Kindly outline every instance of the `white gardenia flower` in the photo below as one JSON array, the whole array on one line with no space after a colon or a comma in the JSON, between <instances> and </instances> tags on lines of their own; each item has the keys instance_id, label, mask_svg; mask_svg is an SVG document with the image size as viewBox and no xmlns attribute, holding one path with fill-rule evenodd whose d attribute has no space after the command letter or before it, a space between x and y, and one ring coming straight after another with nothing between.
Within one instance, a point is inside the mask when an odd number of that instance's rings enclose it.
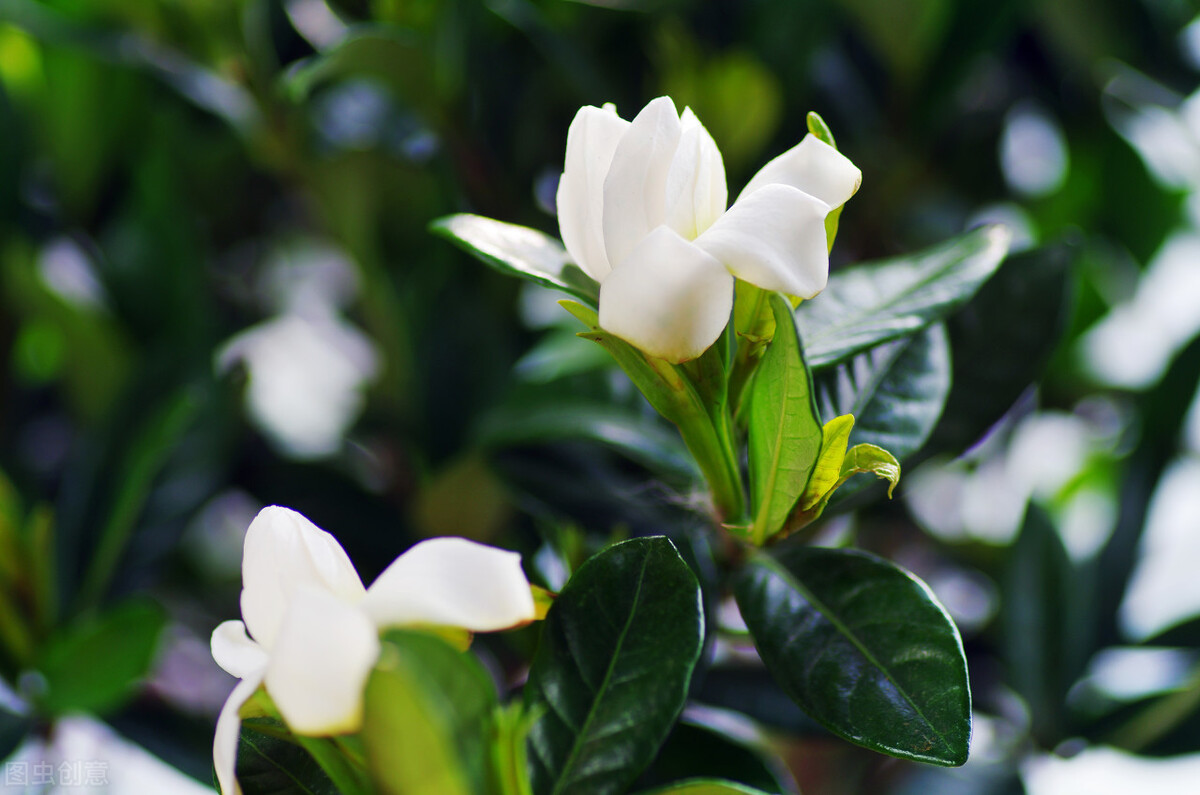
<instances>
[{"instance_id":1,"label":"white gardenia flower","mask_svg":"<svg viewBox=\"0 0 1200 795\"><path fill-rule=\"evenodd\" d=\"M222 793L241 793L234 774L240 725L239 710L262 684L292 731L306 736L355 732L361 725L363 688L380 652L379 630L406 625L451 626L477 632L506 629L535 619L535 609L529 584L522 571L518 554L457 538L437 538L418 543L392 563L369 588L365 588L344 550L332 536L295 511L275 506L262 509L246 533L243 561L242 621L225 621L214 631L211 644L214 658L223 669L240 679L218 717L214 745L214 763Z\"/></svg>"},{"instance_id":2,"label":"white gardenia flower","mask_svg":"<svg viewBox=\"0 0 1200 795\"><path fill-rule=\"evenodd\" d=\"M601 284L599 325L651 355L678 362L696 358L720 336L732 309L735 276L761 288L809 299L825 287L828 274L828 244L823 222L830 211L844 204L859 188L862 172L835 149L811 135L761 169L728 210L723 160L713 140L689 107L680 116L670 98L653 99L630 123L620 118L612 106L580 108L569 128L564 172L557 192L557 210L563 243L576 264Z\"/></svg>"}]
</instances>

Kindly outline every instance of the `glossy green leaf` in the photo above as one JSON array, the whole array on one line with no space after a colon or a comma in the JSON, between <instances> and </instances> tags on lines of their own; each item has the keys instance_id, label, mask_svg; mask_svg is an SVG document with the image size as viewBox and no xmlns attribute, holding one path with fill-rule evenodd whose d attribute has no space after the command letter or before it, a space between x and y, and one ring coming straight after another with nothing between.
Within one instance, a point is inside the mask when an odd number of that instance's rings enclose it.
<instances>
[{"instance_id":1,"label":"glossy green leaf","mask_svg":"<svg viewBox=\"0 0 1200 795\"><path fill-rule=\"evenodd\" d=\"M951 387L950 354L944 326L936 324L908 339L896 340L868 350L837 366L818 373L814 378L818 403L824 416L854 414L855 424L849 440L851 445L866 443L885 449L901 461L921 447L937 425Z\"/></svg>"},{"instance_id":2,"label":"glossy green leaf","mask_svg":"<svg viewBox=\"0 0 1200 795\"><path fill-rule=\"evenodd\" d=\"M280 721L268 718L243 719L237 754L236 777L244 795L344 795L329 779L311 755L290 736L287 727Z\"/></svg>"},{"instance_id":3,"label":"glossy green leaf","mask_svg":"<svg viewBox=\"0 0 1200 795\"><path fill-rule=\"evenodd\" d=\"M803 340L809 366L817 370L847 360L857 353L895 339L911 335L962 306L995 271L1006 255L1011 235L1004 226L989 226L980 228L916 254L849 267L832 273L827 287L819 296L802 304L796 312L796 323Z\"/></svg>"},{"instance_id":4,"label":"glossy green leaf","mask_svg":"<svg viewBox=\"0 0 1200 795\"><path fill-rule=\"evenodd\" d=\"M957 455L973 444L1012 407L1022 393L1040 376L1066 329L1073 299L1070 287L1072 263L1081 255L1077 246L1064 243L1014 255L997 274L948 325L952 342L954 382L947 403L945 415L922 455L945 451ZM1015 307L1020 307L1019 322L1013 322Z\"/></svg>"},{"instance_id":5,"label":"glossy green leaf","mask_svg":"<svg viewBox=\"0 0 1200 795\"><path fill-rule=\"evenodd\" d=\"M603 444L653 471L689 480L695 479L698 475L694 461L670 426L645 415L638 415L608 403L558 400L552 403L541 402L503 408L489 413L481 423L479 433L480 441L485 447L494 448L567 439L585 439Z\"/></svg>"},{"instance_id":6,"label":"glossy green leaf","mask_svg":"<svg viewBox=\"0 0 1200 795\"><path fill-rule=\"evenodd\" d=\"M622 792L653 758L683 707L693 669L699 657L704 634L701 594L695 577L668 538L637 538L616 545L586 561L568 582L544 621L540 646L531 667L525 695L526 706L540 714L530 732L529 748L533 788L538 795L595 795Z\"/></svg>"},{"instance_id":7,"label":"glossy green leaf","mask_svg":"<svg viewBox=\"0 0 1200 795\"><path fill-rule=\"evenodd\" d=\"M737 601L764 663L788 695L810 715L838 735L869 748L903 758L949 766L966 762L971 723L971 703L965 658L957 628L927 587L912 575L884 559L856 550L797 547L754 556L741 572L735 586Z\"/></svg>"},{"instance_id":8,"label":"glossy green leaf","mask_svg":"<svg viewBox=\"0 0 1200 795\"><path fill-rule=\"evenodd\" d=\"M132 694L137 683L149 672L166 619L165 613L158 604L148 599L131 599L94 618L85 619L72 626L48 645L37 666L46 681L46 690L40 701L42 709L54 714L73 712L104 713L117 707Z\"/></svg>"},{"instance_id":9,"label":"glossy green leaf","mask_svg":"<svg viewBox=\"0 0 1200 795\"><path fill-rule=\"evenodd\" d=\"M717 779L693 779L675 783L666 787L645 791L638 795L767 795L764 791L739 783Z\"/></svg>"},{"instance_id":10,"label":"glossy green leaf","mask_svg":"<svg viewBox=\"0 0 1200 795\"><path fill-rule=\"evenodd\" d=\"M364 695L365 713L361 736L366 752L366 762L378 792L387 795L469 795L481 791L488 774L487 764L492 715L498 703L494 684L473 656L425 633L395 631L386 634L380 659L370 677Z\"/></svg>"},{"instance_id":11,"label":"glossy green leaf","mask_svg":"<svg viewBox=\"0 0 1200 795\"><path fill-rule=\"evenodd\" d=\"M429 227L432 232L451 241L487 265L499 271L574 295L593 306L597 305L599 298L599 285L574 264L559 241L534 229L471 214L456 214L435 220Z\"/></svg>"},{"instance_id":12,"label":"glossy green leaf","mask_svg":"<svg viewBox=\"0 0 1200 795\"><path fill-rule=\"evenodd\" d=\"M667 739L651 767L638 782L640 788L663 787L665 792L696 779L727 781L769 792L794 792L798 789L783 761L771 747L767 735L759 730L754 722L740 713L693 705L688 708Z\"/></svg>"},{"instance_id":13,"label":"glossy green leaf","mask_svg":"<svg viewBox=\"0 0 1200 795\"><path fill-rule=\"evenodd\" d=\"M759 545L779 531L803 492L818 458L822 442L822 427L813 394L811 380L798 337L792 329L790 305L781 295L772 295L770 300L777 327L775 336L758 367L750 387L748 425L749 469L754 518L749 538Z\"/></svg>"}]
</instances>

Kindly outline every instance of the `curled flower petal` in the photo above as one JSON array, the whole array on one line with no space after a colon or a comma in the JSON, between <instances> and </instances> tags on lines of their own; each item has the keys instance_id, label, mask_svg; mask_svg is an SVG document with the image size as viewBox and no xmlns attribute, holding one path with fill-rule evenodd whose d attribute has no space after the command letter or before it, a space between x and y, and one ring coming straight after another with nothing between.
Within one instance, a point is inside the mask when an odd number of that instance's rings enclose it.
<instances>
[{"instance_id":1,"label":"curled flower petal","mask_svg":"<svg viewBox=\"0 0 1200 795\"><path fill-rule=\"evenodd\" d=\"M619 117L611 106L600 108L587 106L580 109L569 127L564 170L558 186L556 202L560 231L565 247L577 265L596 280L601 282L611 269L604 247L602 224L603 193L604 181L618 143L630 124Z\"/></svg>"},{"instance_id":2,"label":"curled flower petal","mask_svg":"<svg viewBox=\"0 0 1200 795\"><path fill-rule=\"evenodd\" d=\"M678 362L696 358L715 342L728 322L733 300L733 279L722 263L666 226L661 226L644 238L621 265L602 283L599 318L600 326L651 355Z\"/></svg>"},{"instance_id":3,"label":"curled flower petal","mask_svg":"<svg viewBox=\"0 0 1200 795\"><path fill-rule=\"evenodd\" d=\"M831 209L841 206L857 191L861 183L861 171L847 158L830 145L809 134L796 146L766 164L751 180L739 196L738 203L758 190L770 184L788 185L816 197L827 204Z\"/></svg>"},{"instance_id":4,"label":"curled flower petal","mask_svg":"<svg viewBox=\"0 0 1200 795\"><path fill-rule=\"evenodd\" d=\"M712 138L689 107L685 108L681 120L682 131L679 144L667 174L666 224L689 241L704 231L726 210L727 192L723 162L720 152Z\"/></svg>"},{"instance_id":5,"label":"curled flower petal","mask_svg":"<svg viewBox=\"0 0 1200 795\"><path fill-rule=\"evenodd\" d=\"M679 116L672 101L665 96L652 101L635 117L617 145L604 185L603 215L602 219L604 243L610 265L616 269L635 246L652 230L665 222L668 174L680 140L682 130Z\"/></svg>"},{"instance_id":6,"label":"curled flower petal","mask_svg":"<svg viewBox=\"0 0 1200 795\"><path fill-rule=\"evenodd\" d=\"M268 656L262 646L247 636L245 625L242 621L230 620L222 623L213 631L211 639L211 650L215 661L227 672L236 677L243 679L263 670L267 664Z\"/></svg>"},{"instance_id":7,"label":"curled flower petal","mask_svg":"<svg viewBox=\"0 0 1200 795\"><path fill-rule=\"evenodd\" d=\"M519 554L458 538L435 538L418 543L394 561L369 588L363 603L364 608L378 626L425 625L452 626L474 631L491 631L504 629L535 619L535 608L529 584L521 568Z\"/></svg>"},{"instance_id":8,"label":"curled flower petal","mask_svg":"<svg viewBox=\"0 0 1200 795\"><path fill-rule=\"evenodd\" d=\"M219 713L215 732L213 749L214 767L220 790L223 795L241 795L242 791L236 779L236 758L240 732L241 720L238 712L254 693L262 682L263 671L259 670L252 676L243 679L236 685Z\"/></svg>"},{"instance_id":9,"label":"curled flower petal","mask_svg":"<svg viewBox=\"0 0 1200 795\"><path fill-rule=\"evenodd\" d=\"M283 621L266 671L265 682L267 690L289 727L298 734L321 735L354 732L360 727L362 719L362 696L366 680L379 654L380 646L376 628L359 605L347 603L328 591L302 586L295 594Z\"/></svg>"},{"instance_id":10,"label":"curled flower petal","mask_svg":"<svg viewBox=\"0 0 1200 795\"><path fill-rule=\"evenodd\" d=\"M286 610L295 591L303 586L323 589L343 600L354 602L360 600L365 590L357 573L344 550L332 536L295 511L277 506L263 508L251 524L246 535L243 559L243 590L241 596L242 613L247 627L254 638L268 650L272 650Z\"/></svg>"},{"instance_id":11,"label":"curled flower petal","mask_svg":"<svg viewBox=\"0 0 1200 795\"><path fill-rule=\"evenodd\" d=\"M828 277L828 252L824 220L831 208L819 199L789 186L775 184L763 187L738 202L694 243L723 263L735 276L765 289L781 291L789 295L810 299L824 288Z\"/></svg>"}]
</instances>

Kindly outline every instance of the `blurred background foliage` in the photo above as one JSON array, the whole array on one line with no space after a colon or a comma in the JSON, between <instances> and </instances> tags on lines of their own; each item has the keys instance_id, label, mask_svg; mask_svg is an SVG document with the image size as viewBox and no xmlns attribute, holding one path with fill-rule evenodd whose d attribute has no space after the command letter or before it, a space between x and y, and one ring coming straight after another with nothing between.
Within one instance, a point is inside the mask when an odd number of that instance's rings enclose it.
<instances>
[{"instance_id":1,"label":"blurred background foliage","mask_svg":"<svg viewBox=\"0 0 1200 795\"><path fill-rule=\"evenodd\" d=\"M367 579L420 536L457 533L523 550L532 577L555 588L584 556L614 536L665 532L683 540L698 571L712 583L711 551L686 503L693 475L680 446L548 298L484 268L426 230L432 218L467 210L557 233L552 204L569 122L579 105L614 102L625 117L664 92L697 112L724 153L731 192L803 134L808 110L820 111L865 179L842 218L834 266L915 250L994 219L1014 227L1019 252L949 325L955 372L941 423L908 464L895 502L843 504L822 531L888 555L927 579L962 627L978 712L972 759L962 770L933 770L876 756L825 736L783 697L735 638L712 629L709 662L693 686L697 707L744 710L807 794L1188 791L1200 777L1200 578L1200 410L1192 407L1200 377L1200 24L1184 0L960 3L944 0L0 0L0 673L9 687L0 714L0 751L120 758L108 771L114 791L186 791L208 785L212 720L232 684L207 657L207 633L237 612L241 534L260 505L291 505L340 538ZM754 764L712 737L713 720L679 727L717 746L695 759L696 740L668 743L647 784L696 768ZM534 637L477 643L494 671L513 671Z\"/></svg>"}]
</instances>

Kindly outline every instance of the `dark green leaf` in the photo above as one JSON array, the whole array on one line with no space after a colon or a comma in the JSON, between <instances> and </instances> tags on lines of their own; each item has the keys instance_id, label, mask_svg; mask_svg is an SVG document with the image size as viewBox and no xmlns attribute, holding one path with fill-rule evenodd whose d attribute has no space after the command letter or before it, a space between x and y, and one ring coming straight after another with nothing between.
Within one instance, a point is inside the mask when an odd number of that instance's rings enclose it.
<instances>
[{"instance_id":1,"label":"dark green leaf","mask_svg":"<svg viewBox=\"0 0 1200 795\"><path fill-rule=\"evenodd\" d=\"M822 425L813 395L811 379L798 338L791 322L791 307L781 295L775 294L769 298L776 323L775 336L758 366L750 387L748 425L749 467L754 519L749 538L758 544L778 532L804 490L818 458L822 441Z\"/></svg>"},{"instance_id":2,"label":"dark green leaf","mask_svg":"<svg viewBox=\"0 0 1200 795\"><path fill-rule=\"evenodd\" d=\"M584 439L601 443L656 472L691 480L699 476L694 461L670 426L647 416L634 414L607 403L568 402L559 400L551 404L537 403L510 407L489 413L481 424L480 439L483 446L493 448L566 439Z\"/></svg>"},{"instance_id":3,"label":"dark green leaf","mask_svg":"<svg viewBox=\"0 0 1200 795\"><path fill-rule=\"evenodd\" d=\"M467 795L482 791L485 778L492 714L498 702L494 684L472 655L457 650L441 640L428 634L396 631L387 634L380 659L368 682L364 698L366 709L361 737L366 750L367 764L379 793L394 795Z\"/></svg>"},{"instance_id":4,"label":"dark green leaf","mask_svg":"<svg viewBox=\"0 0 1200 795\"><path fill-rule=\"evenodd\" d=\"M138 681L148 673L156 651L160 634L166 622L166 617L161 607L148 599L131 599L95 618L85 619L70 627L56 640L49 644L37 667L46 679L46 690L40 705L52 714L80 711L103 713L120 705L132 692Z\"/></svg>"},{"instance_id":5,"label":"dark green leaf","mask_svg":"<svg viewBox=\"0 0 1200 795\"><path fill-rule=\"evenodd\" d=\"M556 600L544 623L541 642L526 687L526 706L541 713L530 733L531 777L536 794L586 795L622 792L654 757L685 702L689 681L701 649L704 631L700 589L695 577L669 540L662 536L625 541L595 556L581 566Z\"/></svg>"},{"instance_id":6,"label":"dark green leaf","mask_svg":"<svg viewBox=\"0 0 1200 795\"><path fill-rule=\"evenodd\" d=\"M854 266L833 273L825 290L817 297L800 305L795 319L804 343L808 364L815 370L841 362L861 351L913 333L942 318L966 302L994 272L1007 252L1010 234L1003 226L989 226L980 228L916 254Z\"/></svg>"},{"instance_id":7,"label":"dark green leaf","mask_svg":"<svg viewBox=\"0 0 1200 795\"><path fill-rule=\"evenodd\" d=\"M526 279L573 295L593 306L597 305L599 298L599 285L574 264L560 242L534 229L471 214L457 214L435 220L430 226L430 231L451 241L489 266L504 273Z\"/></svg>"},{"instance_id":8,"label":"dark green leaf","mask_svg":"<svg viewBox=\"0 0 1200 795\"><path fill-rule=\"evenodd\" d=\"M288 730L280 721L264 718L256 718L243 721L237 754L236 776L244 795L341 795L337 787L332 783L309 753L287 736Z\"/></svg>"},{"instance_id":9,"label":"dark green leaf","mask_svg":"<svg viewBox=\"0 0 1200 795\"><path fill-rule=\"evenodd\" d=\"M818 403L824 416L853 414L856 422L849 439L850 445L872 444L888 451L901 461L921 447L936 426L951 387L950 356L945 329L941 324L935 324L913 337L889 342L871 349L834 368L819 372L815 378ZM851 480L843 490L846 494L869 480Z\"/></svg>"},{"instance_id":10,"label":"dark green leaf","mask_svg":"<svg viewBox=\"0 0 1200 795\"><path fill-rule=\"evenodd\" d=\"M767 795L763 791L749 786L734 782L715 779L693 779L675 783L665 787L643 792L638 795Z\"/></svg>"},{"instance_id":11,"label":"dark green leaf","mask_svg":"<svg viewBox=\"0 0 1200 795\"><path fill-rule=\"evenodd\" d=\"M1071 298L1069 287L1072 261L1078 256L1078 248L1065 243L1015 255L949 325L952 343L954 382L942 421L921 456L945 450L956 456L980 438L1008 410L1027 387L1038 378L1066 328Z\"/></svg>"},{"instance_id":12,"label":"dark green leaf","mask_svg":"<svg viewBox=\"0 0 1200 795\"><path fill-rule=\"evenodd\" d=\"M0 759L7 759L20 745L33 727L33 722L27 717L15 714L5 709L0 709Z\"/></svg>"},{"instance_id":13,"label":"dark green leaf","mask_svg":"<svg viewBox=\"0 0 1200 795\"><path fill-rule=\"evenodd\" d=\"M637 783L640 788L675 786L699 778L724 780L771 792L796 791L796 787L783 762L769 747L765 734L759 732L751 721L740 714L708 708L688 708L664 744L650 769Z\"/></svg>"},{"instance_id":14,"label":"dark green leaf","mask_svg":"<svg viewBox=\"0 0 1200 795\"><path fill-rule=\"evenodd\" d=\"M961 640L951 619L922 582L888 561L861 551L797 547L754 556L742 571L736 585L737 601L764 662L788 695L808 713L838 735L869 748L903 758L949 766L966 762L971 722L971 701Z\"/></svg>"}]
</instances>

